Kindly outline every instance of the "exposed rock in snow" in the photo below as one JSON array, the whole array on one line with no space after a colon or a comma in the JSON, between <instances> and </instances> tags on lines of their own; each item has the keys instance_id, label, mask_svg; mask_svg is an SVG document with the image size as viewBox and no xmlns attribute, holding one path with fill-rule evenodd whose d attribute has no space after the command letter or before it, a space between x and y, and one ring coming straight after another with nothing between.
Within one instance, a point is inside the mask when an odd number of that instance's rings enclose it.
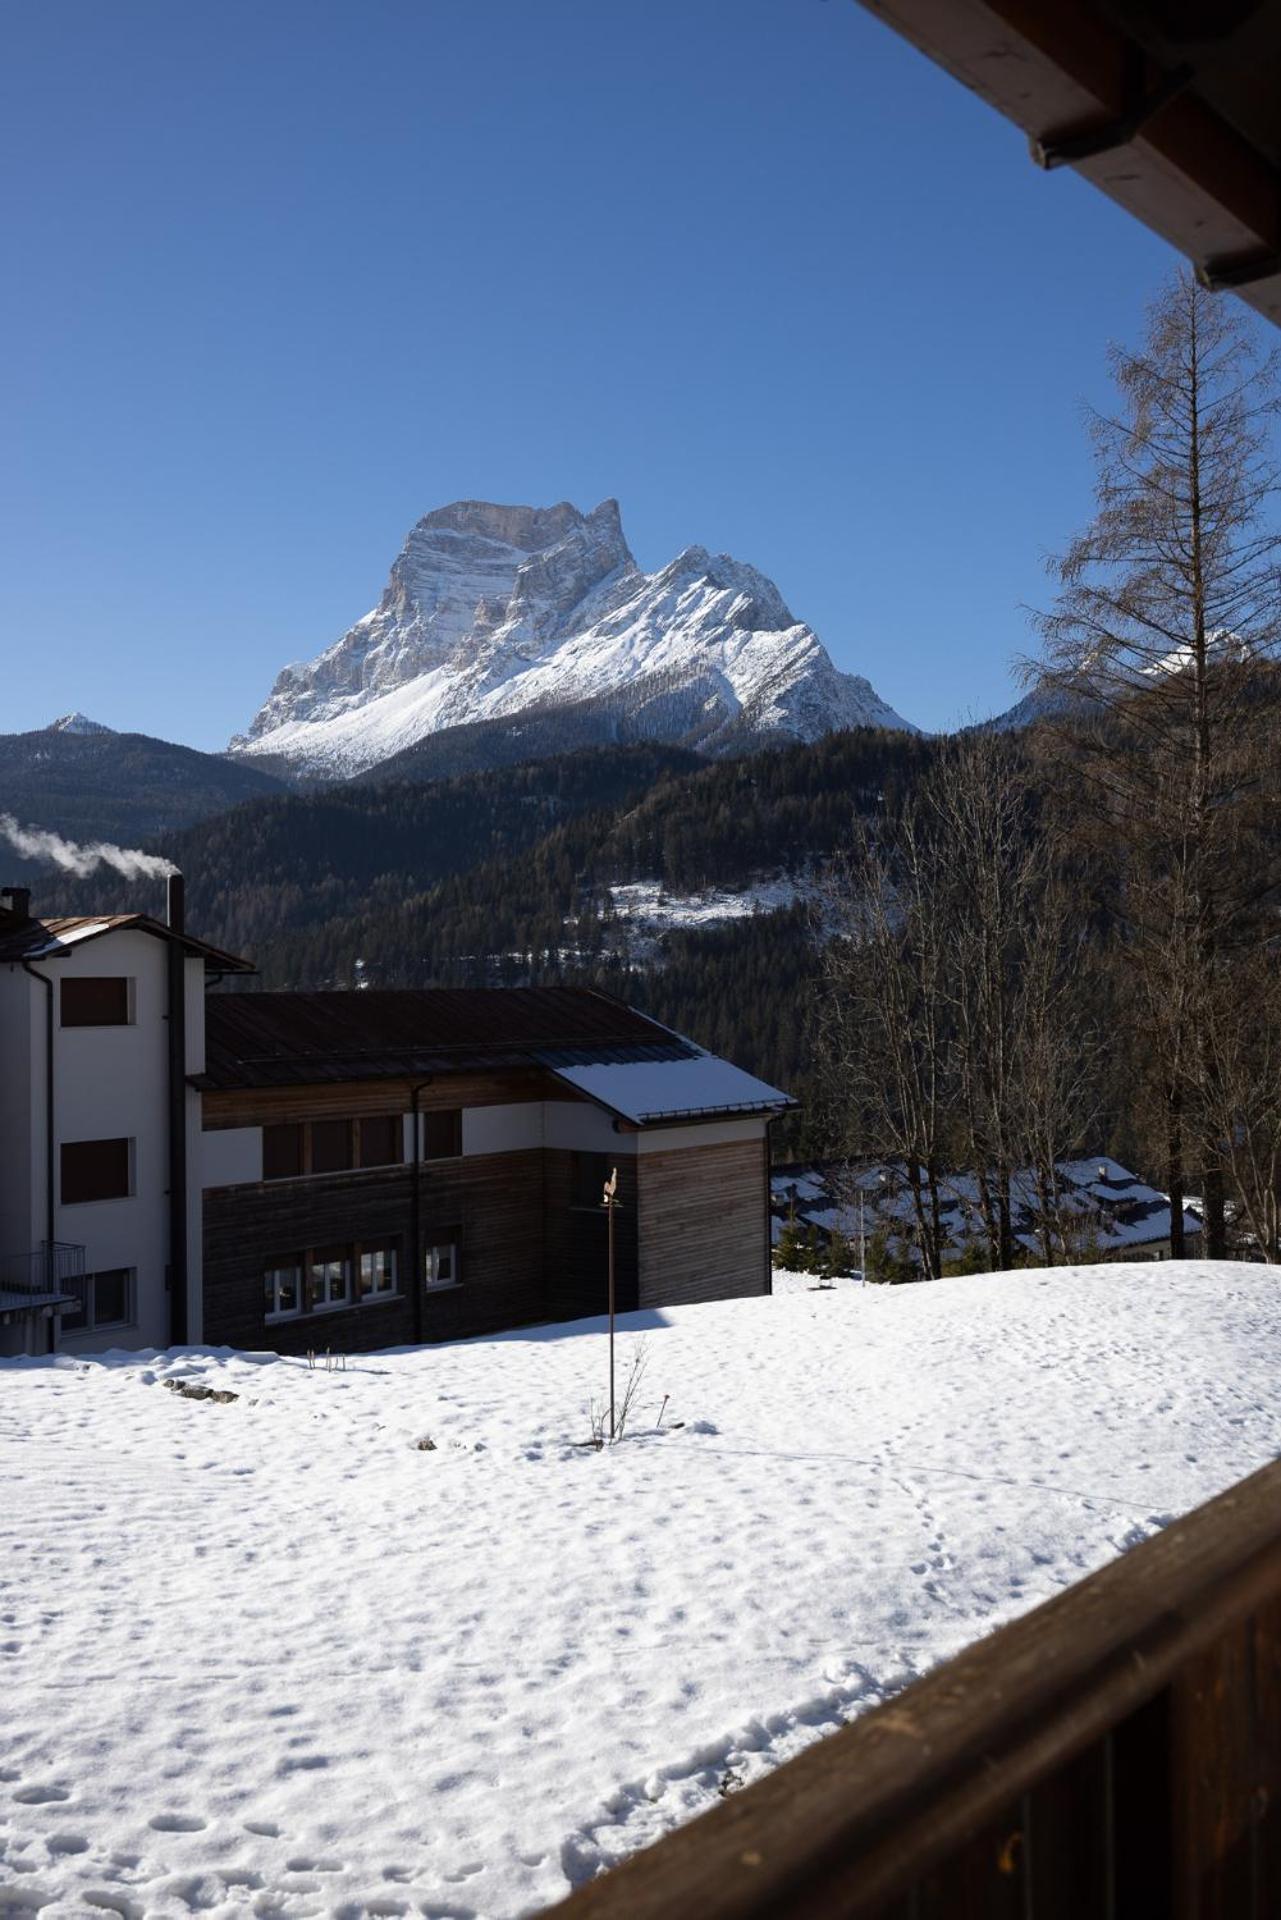
<instances>
[{"instance_id":1,"label":"exposed rock in snow","mask_svg":"<svg viewBox=\"0 0 1281 1920\"><path fill-rule=\"evenodd\" d=\"M847 725L909 727L861 677L838 672L812 630L793 617L774 584L751 566L694 546L652 576L638 569L625 540L617 503L609 499L586 516L567 503L544 509L462 501L429 513L409 534L378 606L314 661L284 668L247 733L230 743L235 753L282 757L314 772L338 776L358 772L441 730L531 710L546 712L643 686L662 694L673 738L690 739L712 753L779 738L811 739Z\"/></svg>"},{"instance_id":2,"label":"exposed rock in snow","mask_svg":"<svg viewBox=\"0 0 1281 1920\"><path fill-rule=\"evenodd\" d=\"M115 730L91 719L79 711L73 711L54 719L45 731L78 735L111 735Z\"/></svg>"}]
</instances>

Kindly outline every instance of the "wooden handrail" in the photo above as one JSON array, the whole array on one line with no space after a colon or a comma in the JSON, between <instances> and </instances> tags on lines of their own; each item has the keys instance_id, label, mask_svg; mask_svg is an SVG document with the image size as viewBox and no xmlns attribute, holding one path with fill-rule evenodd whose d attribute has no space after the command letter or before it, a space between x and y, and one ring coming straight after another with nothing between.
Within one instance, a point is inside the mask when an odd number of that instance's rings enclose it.
<instances>
[{"instance_id":1,"label":"wooden handrail","mask_svg":"<svg viewBox=\"0 0 1281 1920\"><path fill-rule=\"evenodd\" d=\"M1267 1697L1281 1703L1278 1637L1281 1591L1281 1463L1268 1466L1023 1617L988 1636L881 1706L579 1890L552 1911L568 1920L813 1920L903 1912L914 1888L1028 1794L1120 1727L1246 1622L1254 1633L1261 1610L1269 1625ZM1241 1783L1241 1764L1230 1782L1248 1802L1238 1820L1214 1811L1223 1846L1270 1810L1268 1782ZM1196 1669L1197 1711L1231 1713L1219 1678L1208 1687ZM1193 1743L1199 1778L1213 1762L1214 1737L1201 1719ZM1236 1685L1257 1694L1254 1640ZM1232 1912L1188 1899L1173 1902L1178 1913ZM996 1912L996 1905L958 1903L945 1911ZM1182 1822L1191 1832L1197 1822L1182 1803ZM1272 1745L1281 1744L1281 1725L1269 1726ZM1276 1911L1254 1901L1248 1911Z\"/></svg>"}]
</instances>

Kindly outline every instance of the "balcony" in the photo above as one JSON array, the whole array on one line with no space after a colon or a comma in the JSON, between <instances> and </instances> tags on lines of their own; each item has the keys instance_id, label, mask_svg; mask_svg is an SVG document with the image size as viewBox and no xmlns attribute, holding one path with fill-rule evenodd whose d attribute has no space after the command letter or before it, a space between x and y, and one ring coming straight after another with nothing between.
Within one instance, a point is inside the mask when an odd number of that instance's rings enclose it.
<instances>
[{"instance_id":1,"label":"balcony","mask_svg":"<svg viewBox=\"0 0 1281 1920\"><path fill-rule=\"evenodd\" d=\"M79 1284L85 1273L85 1249L83 1245L63 1242L46 1242L38 1249L22 1254L0 1256L0 1325L20 1315L44 1315L79 1299Z\"/></svg>"},{"instance_id":2,"label":"balcony","mask_svg":"<svg viewBox=\"0 0 1281 1920\"><path fill-rule=\"evenodd\" d=\"M1281 1901L1281 1465L1275 1462L945 1664L898 1695L572 1895L554 1913L568 1920L995 1920L1276 1920Z\"/></svg>"}]
</instances>

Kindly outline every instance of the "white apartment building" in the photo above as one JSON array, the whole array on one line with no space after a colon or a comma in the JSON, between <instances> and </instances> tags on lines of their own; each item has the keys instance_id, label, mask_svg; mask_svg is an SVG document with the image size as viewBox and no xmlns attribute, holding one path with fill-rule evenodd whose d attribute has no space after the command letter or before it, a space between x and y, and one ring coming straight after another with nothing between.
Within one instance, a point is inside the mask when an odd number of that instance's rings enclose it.
<instances>
[{"instance_id":1,"label":"white apartment building","mask_svg":"<svg viewBox=\"0 0 1281 1920\"><path fill-rule=\"evenodd\" d=\"M200 1180L188 1177L200 1153L200 1095L187 1083L204 1065L204 999L206 980L253 969L182 932L180 881L171 886L169 925L141 914L33 921L23 889L0 892L0 1355L163 1345L202 1338Z\"/></svg>"}]
</instances>

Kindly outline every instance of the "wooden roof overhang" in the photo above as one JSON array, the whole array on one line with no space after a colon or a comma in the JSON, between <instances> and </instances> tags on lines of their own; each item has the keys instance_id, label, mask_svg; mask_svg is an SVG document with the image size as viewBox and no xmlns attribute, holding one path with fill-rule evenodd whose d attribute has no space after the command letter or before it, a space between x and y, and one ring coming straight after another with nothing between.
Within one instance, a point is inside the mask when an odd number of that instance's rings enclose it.
<instances>
[{"instance_id":1,"label":"wooden roof overhang","mask_svg":"<svg viewBox=\"0 0 1281 1920\"><path fill-rule=\"evenodd\" d=\"M1281 0L1167 0L1144 6L1132 0L861 0L866 7L1027 133L1033 158L1047 170L1068 164L1184 254L1210 289L1233 288L1262 315L1281 325Z\"/></svg>"}]
</instances>

